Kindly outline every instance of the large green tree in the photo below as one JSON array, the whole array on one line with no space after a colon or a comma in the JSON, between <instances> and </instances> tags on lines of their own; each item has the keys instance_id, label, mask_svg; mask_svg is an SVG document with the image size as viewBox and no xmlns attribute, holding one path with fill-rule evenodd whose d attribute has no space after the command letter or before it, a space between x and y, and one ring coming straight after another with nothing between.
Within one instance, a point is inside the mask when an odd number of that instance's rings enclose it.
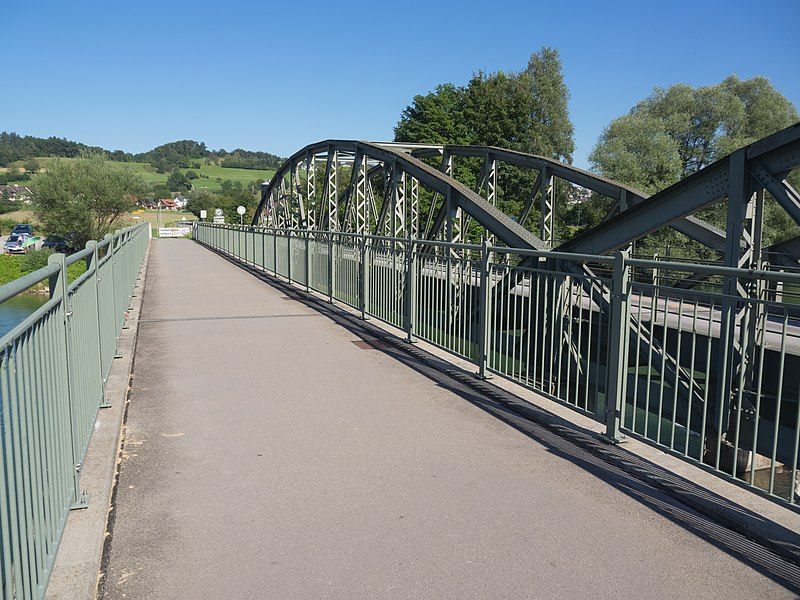
<instances>
[{"instance_id":1,"label":"large green tree","mask_svg":"<svg viewBox=\"0 0 800 600\"><path fill-rule=\"evenodd\" d=\"M213 216L215 208L227 208L227 201L225 201L225 207L221 206L221 201L216 194L208 190L200 188L188 191L185 195L188 200L187 209L199 218L201 210L207 210L207 219Z\"/></svg>"},{"instance_id":2,"label":"large green tree","mask_svg":"<svg viewBox=\"0 0 800 600\"><path fill-rule=\"evenodd\" d=\"M189 190L193 187L187 175L176 169L171 172L166 181L167 188L172 192L184 192Z\"/></svg>"},{"instance_id":3,"label":"large green tree","mask_svg":"<svg viewBox=\"0 0 800 600\"><path fill-rule=\"evenodd\" d=\"M450 83L439 85L429 94L415 96L411 105L405 108L395 129L395 142L491 145L542 155L571 163L574 148L573 131L567 108L569 93L564 83L558 51L548 48L544 48L530 57L527 67L519 72L475 73L466 86L460 87Z\"/></svg>"},{"instance_id":4,"label":"large green tree","mask_svg":"<svg viewBox=\"0 0 800 600\"><path fill-rule=\"evenodd\" d=\"M636 105L626 114L612 121L603 132L589 158L594 169L602 175L653 194L686 177L739 148L778 131L800 120L796 108L762 76L744 80L731 75L719 84L696 88L683 84L674 85L667 89L656 88L650 96ZM796 233L796 228L774 202L768 201L765 213L765 241L771 243ZM687 244L686 240L672 232L662 232L650 240L655 248L674 243ZM704 212L701 216L718 226L726 227L723 207L715 207Z\"/></svg>"},{"instance_id":5,"label":"large green tree","mask_svg":"<svg viewBox=\"0 0 800 600\"><path fill-rule=\"evenodd\" d=\"M796 108L763 77L742 80L731 75L721 83L696 89L684 84L677 84L667 89L656 88L651 96L639 103L626 114L612 121L602 134L589 158L594 168L601 174L650 192L654 192L691 174L740 147L771 134L800 120Z\"/></svg>"},{"instance_id":6,"label":"large green tree","mask_svg":"<svg viewBox=\"0 0 800 600\"><path fill-rule=\"evenodd\" d=\"M50 163L47 172L36 175L31 186L34 196L34 209L37 219L47 234L71 236L78 247L82 247L87 241L101 238L121 224L135 205L135 199L146 192L147 188L143 180L126 167L119 167L110 163L100 155L94 155L73 160L55 159Z\"/></svg>"},{"instance_id":7,"label":"large green tree","mask_svg":"<svg viewBox=\"0 0 800 600\"><path fill-rule=\"evenodd\" d=\"M545 47L530 57L528 64L522 75L526 83L531 86L530 107L530 121L527 146L528 151L565 162L571 163L574 150L574 128L570 119L568 109L569 92L564 82L559 54L557 50Z\"/></svg>"},{"instance_id":8,"label":"large green tree","mask_svg":"<svg viewBox=\"0 0 800 600\"><path fill-rule=\"evenodd\" d=\"M415 96L412 103L403 110L400 120L395 128L395 141L402 142L441 144L468 144L467 130L463 114L464 106L464 89L448 83L436 87L435 91L428 94Z\"/></svg>"}]
</instances>

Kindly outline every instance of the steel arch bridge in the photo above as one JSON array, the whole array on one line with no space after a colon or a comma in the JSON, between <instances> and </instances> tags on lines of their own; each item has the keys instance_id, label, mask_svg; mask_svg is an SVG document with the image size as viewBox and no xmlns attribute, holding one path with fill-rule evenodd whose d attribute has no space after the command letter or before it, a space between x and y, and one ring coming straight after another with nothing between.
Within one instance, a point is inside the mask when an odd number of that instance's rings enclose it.
<instances>
[{"instance_id":1,"label":"steel arch bridge","mask_svg":"<svg viewBox=\"0 0 800 600\"><path fill-rule=\"evenodd\" d=\"M262 188L261 200L252 224L287 228L462 242L470 222L477 223L485 236L514 248L549 249L566 252L605 254L626 247L641 237L668 226L720 254L724 265L758 267L767 252L773 264L797 268L800 238L789 239L768 248L762 245L764 191L768 192L796 223L800 224L800 194L785 181L788 173L800 166L800 123L734 152L689 177L650 197L638 190L553 160L497 147L390 143L330 140L309 145L291 156ZM560 180L611 199L612 208L600 225L554 248L555 190ZM503 165L535 174L535 184L520 198L514 198L522 207L518 214L506 215L496 207L501 193L498 178ZM727 200L727 227L725 232L695 216L699 211ZM472 190L456 178L455 162L466 159L481 162L480 174ZM539 213L538 236L526 227L535 211ZM440 163L438 170L429 164L433 159Z\"/></svg>"}]
</instances>

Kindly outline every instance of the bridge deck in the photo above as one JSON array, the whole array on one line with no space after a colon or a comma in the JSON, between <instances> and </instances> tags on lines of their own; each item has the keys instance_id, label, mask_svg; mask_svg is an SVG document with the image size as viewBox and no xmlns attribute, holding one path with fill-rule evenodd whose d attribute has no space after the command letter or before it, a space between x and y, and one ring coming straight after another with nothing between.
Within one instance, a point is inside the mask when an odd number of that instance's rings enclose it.
<instances>
[{"instance_id":1,"label":"bridge deck","mask_svg":"<svg viewBox=\"0 0 800 600\"><path fill-rule=\"evenodd\" d=\"M381 352L359 348L353 333L195 244L182 240L154 240L150 258L103 598L343 598L700 597L704 598L795 597L796 592L756 571L730 551L692 533L704 519L664 495L534 426L514 428L470 403L457 388L429 378ZM757 551L742 540L741 555Z\"/></svg>"}]
</instances>

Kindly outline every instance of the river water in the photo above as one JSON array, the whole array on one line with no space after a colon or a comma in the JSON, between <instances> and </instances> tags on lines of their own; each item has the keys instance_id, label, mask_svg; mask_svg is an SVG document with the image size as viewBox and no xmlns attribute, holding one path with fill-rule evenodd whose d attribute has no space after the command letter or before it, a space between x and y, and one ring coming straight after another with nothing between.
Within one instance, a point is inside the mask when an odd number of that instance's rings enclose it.
<instances>
[{"instance_id":1,"label":"river water","mask_svg":"<svg viewBox=\"0 0 800 600\"><path fill-rule=\"evenodd\" d=\"M46 302L49 298L48 294L26 293L14 297L0 304L0 338L1 338Z\"/></svg>"}]
</instances>

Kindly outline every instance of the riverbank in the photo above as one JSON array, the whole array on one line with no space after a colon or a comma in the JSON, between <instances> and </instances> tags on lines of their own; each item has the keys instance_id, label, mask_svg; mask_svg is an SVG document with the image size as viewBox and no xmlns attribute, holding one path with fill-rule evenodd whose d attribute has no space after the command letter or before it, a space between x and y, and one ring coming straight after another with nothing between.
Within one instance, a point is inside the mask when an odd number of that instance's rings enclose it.
<instances>
[{"instance_id":1,"label":"riverbank","mask_svg":"<svg viewBox=\"0 0 800 600\"><path fill-rule=\"evenodd\" d=\"M53 253L49 250L39 250L28 254L18 255L0 255L0 285L4 285L27 274L35 271L47 265L48 256ZM86 270L84 262L80 261L68 267L68 277L71 282Z\"/></svg>"},{"instance_id":2,"label":"riverbank","mask_svg":"<svg viewBox=\"0 0 800 600\"><path fill-rule=\"evenodd\" d=\"M0 338L10 331L36 310L49 299L48 280L44 280L25 291L0 304ZM46 266L48 257L52 252L45 250L23 255L0 255L0 285L4 285L27 274ZM85 271L86 267L82 260L68 267L68 281L73 281Z\"/></svg>"}]
</instances>

